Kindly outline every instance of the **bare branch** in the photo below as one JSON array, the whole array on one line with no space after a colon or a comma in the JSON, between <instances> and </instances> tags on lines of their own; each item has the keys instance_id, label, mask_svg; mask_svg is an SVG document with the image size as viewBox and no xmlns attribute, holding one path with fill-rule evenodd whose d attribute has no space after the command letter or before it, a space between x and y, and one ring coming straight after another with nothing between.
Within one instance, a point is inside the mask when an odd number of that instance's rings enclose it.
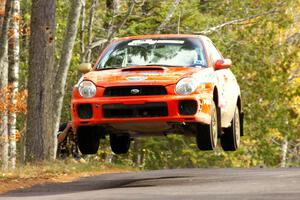
<instances>
[{"instance_id":1,"label":"bare branch","mask_svg":"<svg viewBox=\"0 0 300 200\"><path fill-rule=\"evenodd\" d=\"M86 4L85 0L81 0L81 5L82 3L81 10L81 21L79 34L80 36L80 44L81 58L81 62L83 63L85 58L82 56L85 52L85 45L84 41L85 35L84 28L85 30L85 18L86 20L85 7Z\"/></svg>"},{"instance_id":2,"label":"bare branch","mask_svg":"<svg viewBox=\"0 0 300 200\"><path fill-rule=\"evenodd\" d=\"M295 78L299 78L300 76L300 62L299 65L291 74L288 79L288 81L289 83L293 81Z\"/></svg>"},{"instance_id":3,"label":"bare branch","mask_svg":"<svg viewBox=\"0 0 300 200\"><path fill-rule=\"evenodd\" d=\"M106 14L109 19L110 20L105 21L103 27L107 34L108 37L113 29L113 25L116 18L117 17L121 14L119 13L120 7L120 0L106 0L106 4L107 9Z\"/></svg>"},{"instance_id":4,"label":"bare branch","mask_svg":"<svg viewBox=\"0 0 300 200\"><path fill-rule=\"evenodd\" d=\"M300 40L300 32L296 32L298 33L295 33L289 36L286 40L287 44L292 45L294 45L299 44Z\"/></svg>"},{"instance_id":5,"label":"bare branch","mask_svg":"<svg viewBox=\"0 0 300 200\"><path fill-rule=\"evenodd\" d=\"M93 49L94 48L102 45L107 42L107 39L101 39L92 43L88 46L89 49Z\"/></svg>"},{"instance_id":6,"label":"bare branch","mask_svg":"<svg viewBox=\"0 0 300 200\"><path fill-rule=\"evenodd\" d=\"M194 32L194 34L209 34L218 31L220 29L224 28L226 26L233 25L248 21L254 19L264 16L270 15L278 12L277 10L273 9L265 12L250 16L243 18L237 19L223 23L218 25L204 30L199 32Z\"/></svg>"},{"instance_id":7,"label":"bare branch","mask_svg":"<svg viewBox=\"0 0 300 200\"><path fill-rule=\"evenodd\" d=\"M85 7L86 3L86 1L85 0L81 0L82 7Z\"/></svg>"},{"instance_id":8,"label":"bare branch","mask_svg":"<svg viewBox=\"0 0 300 200\"><path fill-rule=\"evenodd\" d=\"M93 42L89 45L87 47L83 55L83 58L86 58L88 54L93 48L98 47L104 44L109 40L105 39L101 39L99 40L98 40L94 42Z\"/></svg>"},{"instance_id":9,"label":"bare branch","mask_svg":"<svg viewBox=\"0 0 300 200\"><path fill-rule=\"evenodd\" d=\"M283 145L282 144L274 139L273 137L271 140L274 144L275 144L279 146ZM290 153L293 153L290 149L286 150Z\"/></svg>"},{"instance_id":10,"label":"bare branch","mask_svg":"<svg viewBox=\"0 0 300 200\"><path fill-rule=\"evenodd\" d=\"M147 0L133 0L135 4L137 4L139 6L143 6L146 1Z\"/></svg>"},{"instance_id":11,"label":"bare branch","mask_svg":"<svg viewBox=\"0 0 300 200\"><path fill-rule=\"evenodd\" d=\"M89 20L88 25L88 44L89 46L92 42L92 26L93 24L95 11L97 0L93 0L92 3L90 10ZM91 52L89 49L88 52L85 58L83 59L86 59L86 62L90 62Z\"/></svg>"},{"instance_id":12,"label":"bare branch","mask_svg":"<svg viewBox=\"0 0 300 200\"><path fill-rule=\"evenodd\" d=\"M96 41L89 44L85 51L83 56L86 57L89 51L91 51L93 48L98 47L111 41L111 40L118 31L124 26L127 21L129 17L132 13L136 2L135 0L132 0L130 5L121 23L114 28L113 29L108 36L107 39L103 38L100 39ZM142 4L144 2L143 0Z\"/></svg>"},{"instance_id":13,"label":"bare branch","mask_svg":"<svg viewBox=\"0 0 300 200\"><path fill-rule=\"evenodd\" d=\"M132 0L127 12L123 19L121 23L113 29L107 39L108 42L110 42L114 35L116 33L124 26L127 21L129 17L132 13L135 5L137 3L133 0Z\"/></svg>"},{"instance_id":14,"label":"bare branch","mask_svg":"<svg viewBox=\"0 0 300 200\"><path fill-rule=\"evenodd\" d=\"M164 29L167 24L172 18L175 11L181 0L174 0L174 2L172 6L168 12L167 16L166 17L162 23L160 25L155 32L157 34L158 34Z\"/></svg>"}]
</instances>

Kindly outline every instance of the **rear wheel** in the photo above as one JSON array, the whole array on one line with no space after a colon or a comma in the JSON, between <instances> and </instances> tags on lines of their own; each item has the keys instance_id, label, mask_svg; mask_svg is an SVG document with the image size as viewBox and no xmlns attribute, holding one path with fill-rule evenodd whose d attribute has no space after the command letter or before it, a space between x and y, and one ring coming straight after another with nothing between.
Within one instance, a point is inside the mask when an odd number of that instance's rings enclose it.
<instances>
[{"instance_id":1,"label":"rear wheel","mask_svg":"<svg viewBox=\"0 0 300 200\"><path fill-rule=\"evenodd\" d=\"M122 135L110 134L110 142L111 150L116 154L126 154L128 151L130 147L131 140L129 136L127 135Z\"/></svg>"},{"instance_id":2,"label":"rear wheel","mask_svg":"<svg viewBox=\"0 0 300 200\"><path fill-rule=\"evenodd\" d=\"M230 127L224 129L224 133L225 134L221 135L221 145L224 151L234 151L238 149L240 142L240 133L241 128L240 119L240 114L238 106L236 106L234 116L232 120L231 125Z\"/></svg>"},{"instance_id":3,"label":"rear wheel","mask_svg":"<svg viewBox=\"0 0 300 200\"><path fill-rule=\"evenodd\" d=\"M196 139L197 145L200 150L213 150L216 148L220 124L220 120L219 118L220 114L218 113L219 111L214 101L213 102L211 105L211 120L209 125L205 124L199 124L197 128L197 132Z\"/></svg>"},{"instance_id":4,"label":"rear wheel","mask_svg":"<svg viewBox=\"0 0 300 200\"><path fill-rule=\"evenodd\" d=\"M98 133L97 128L98 127L90 126L82 126L77 128L77 134L78 146L82 154L96 154L98 150L100 141L100 134L102 133Z\"/></svg>"}]
</instances>

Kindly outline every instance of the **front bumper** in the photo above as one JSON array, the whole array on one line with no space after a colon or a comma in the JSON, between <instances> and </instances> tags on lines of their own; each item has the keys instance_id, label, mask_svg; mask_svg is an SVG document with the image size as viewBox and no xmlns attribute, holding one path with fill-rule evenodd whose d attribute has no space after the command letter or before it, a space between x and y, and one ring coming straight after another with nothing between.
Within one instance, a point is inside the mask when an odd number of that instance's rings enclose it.
<instances>
[{"instance_id":1,"label":"front bumper","mask_svg":"<svg viewBox=\"0 0 300 200\"><path fill-rule=\"evenodd\" d=\"M149 96L118 97L98 97L86 99L84 98L72 98L72 119L73 123L76 127L81 126L106 124L122 122L148 122L153 121L176 122L199 122L207 124L211 123L210 122L210 112L211 108L212 96L205 94L196 94L187 96L173 95ZM122 116L116 115L112 117L104 113L104 108L111 107L119 107L127 111L134 107L138 109L134 112L140 112L139 108L147 107L147 105L157 105L165 105L167 109L167 113L162 116L157 116L154 114L151 116L144 116L139 114L133 117L129 117L126 115ZM179 107L181 104L181 102L192 101L196 102L196 109L195 113L191 114L182 114ZM90 118L83 119L81 115L81 118L78 112L78 108L83 105L89 105L91 112ZM152 114L155 111L151 110ZM118 105L116 106L109 106L111 105Z\"/></svg>"}]
</instances>

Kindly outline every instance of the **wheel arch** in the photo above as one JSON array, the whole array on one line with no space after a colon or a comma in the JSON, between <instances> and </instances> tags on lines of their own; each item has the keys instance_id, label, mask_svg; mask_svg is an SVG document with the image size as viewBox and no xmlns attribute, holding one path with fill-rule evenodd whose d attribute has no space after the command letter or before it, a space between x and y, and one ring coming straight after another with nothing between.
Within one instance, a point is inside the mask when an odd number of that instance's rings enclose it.
<instances>
[{"instance_id":1,"label":"wheel arch","mask_svg":"<svg viewBox=\"0 0 300 200\"><path fill-rule=\"evenodd\" d=\"M220 107L219 102L219 95L217 87L215 85L213 92L213 99L215 103L218 107Z\"/></svg>"},{"instance_id":2,"label":"wheel arch","mask_svg":"<svg viewBox=\"0 0 300 200\"><path fill-rule=\"evenodd\" d=\"M221 122L222 124L221 115L221 109L219 103L220 103L219 100L219 95L217 87L215 85L213 92L213 101L214 101L217 108L216 107L217 111L218 125L218 136L220 136L222 131L222 126Z\"/></svg>"}]
</instances>

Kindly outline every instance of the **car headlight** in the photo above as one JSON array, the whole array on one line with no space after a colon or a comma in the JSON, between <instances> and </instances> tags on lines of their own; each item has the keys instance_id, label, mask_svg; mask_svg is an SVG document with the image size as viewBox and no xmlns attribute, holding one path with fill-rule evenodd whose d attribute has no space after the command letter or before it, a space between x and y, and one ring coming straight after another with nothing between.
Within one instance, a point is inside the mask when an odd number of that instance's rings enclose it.
<instances>
[{"instance_id":1,"label":"car headlight","mask_svg":"<svg viewBox=\"0 0 300 200\"><path fill-rule=\"evenodd\" d=\"M96 94L96 87L94 83L90 81L83 81L79 83L78 88L79 94L84 98L91 98L95 96Z\"/></svg>"},{"instance_id":2,"label":"car headlight","mask_svg":"<svg viewBox=\"0 0 300 200\"><path fill-rule=\"evenodd\" d=\"M187 95L192 93L196 90L198 85L197 81L193 78L189 77L190 78L184 78L179 81L176 85L175 92L178 94L183 95Z\"/></svg>"}]
</instances>

